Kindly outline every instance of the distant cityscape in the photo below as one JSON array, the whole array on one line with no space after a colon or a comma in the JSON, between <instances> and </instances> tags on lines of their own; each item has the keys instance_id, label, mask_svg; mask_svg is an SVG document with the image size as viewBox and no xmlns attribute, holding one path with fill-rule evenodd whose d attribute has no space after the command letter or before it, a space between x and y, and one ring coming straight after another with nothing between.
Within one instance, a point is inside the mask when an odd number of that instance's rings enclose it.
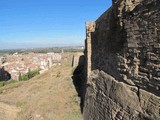
<instances>
[{"instance_id":1,"label":"distant cityscape","mask_svg":"<svg viewBox=\"0 0 160 120\"><path fill-rule=\"evenodd\" d=\"M62 57L61 58L61 53L66 52L82 52L84 51L84 47L82 46L73 46L69 47L52 47L42 48L24 49L12 49L0 50L0 81L15 80L19 80L19 76L27 74L30 71L38 71L40 74L47 70L51 67L55 65L60 65Z\"/></svg>"},{"instance_id":2,"label":"distant cityscape","mask_svg":"<svg viewBox=\"0 0 160 120\"><path fill-rule=\"evenodd\" d=\"M19 74L26 74L29 70L33 71L34 70L39 70L41 74L42 73L47 70L51 67L55 65L60 65L62 57L60 53L35 53L31 52L26 54L20 54L17 52L11 55L8 55L0 57L0 67L4 69L3 70L7 71L11 76L11 79L18 80Z\"/></svg>"}]
</instances>

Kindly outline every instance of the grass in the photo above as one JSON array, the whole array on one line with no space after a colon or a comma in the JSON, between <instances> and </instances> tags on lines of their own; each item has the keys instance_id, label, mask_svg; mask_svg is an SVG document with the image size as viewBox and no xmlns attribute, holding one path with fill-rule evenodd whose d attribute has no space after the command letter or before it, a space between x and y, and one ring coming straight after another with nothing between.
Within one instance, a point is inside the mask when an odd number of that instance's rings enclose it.
<instances>
[{"instance_id":1,"label":"grass","mask_svg":"<svg viewBox=\"0 0 160 120\"><path fill-rule=\"evenodd\" d=\"M5 84L5 82L3 81L0 82L0 87L3 87Z\"/></svg>"},{"instance_id":2,"label":"grass","mask_svg":"<svg viewBox=\"0 0 160 120\"><path fill-rule=\"evenodd\" d=\"M64 120L82 120L82 116L79 112L75 111L73 111L66 113L66 116L64 118Z\"/></svg>"},{"instance_id":3,"label":"grass","mask_svg":"<svg viewBox=\"0 0 160 120\"><path fill-rule=\"evenodd\" d=\"M0 83L0 87L2 87L6 85L18 82L19 81L14 80L10 80L8 81L1 81Z\"/></svg>"},{"instance_id":4,"label":"grass","mask_svg":"<svg viewBox=\"0 0 160 120\"><path fill-rule=\"evenodd\" d=\"M48 71L42 74L35 77L28 81L22 81L18 82L14 81L6 83L5 82L5 87L0 87L0 95L1 101L2 101L8 104L9 103L17 107L21 107L21 112L17 113L17 119L15 120L32 120L41 119L41 117L45 120L82 120L81 112L80 111L79 102L80 102L78 97L71 77L74 70L71 66L67 60L66 62L62 62L62 66L55 66ZM3 86L4 82L0 82L0 86L1 84ZM35 117L38 115L40 118ZM72 57L67 57L70 58Z\"/></svg>"},{"instance_id":5,"label":"grass","mask_svg":"<svg viewBox=\"0 0 160 120\"><path fill-rule=\"evenodd\" d=\"M61 72L59 71L58 70L56 77L59 78L61 76Z\"/></svg>"},{"instance_id":6,"label":"grass","mask_svg":"<svg viewBox=\"0 0 160 120\"><path fill-rule=\"evenodd\" d=\"M68 104L69 108L70 106L70 111L67 112L64 117L64 120L82 120L82 116L78 108L74 106L79 106L80 100L79 102L79 98L76 94L70 97L70 102Z\"/></svg>"},{"instance_id":7,"label":"grass","mask_svg":"<svg viewBox=\"0 0 160 120\"><path fill-rule=\"evenodd\" d=\"M17 107L23 107L26 103L27 102L22 101L18 101L16 104Z\"/></svg>"}]
</instances>

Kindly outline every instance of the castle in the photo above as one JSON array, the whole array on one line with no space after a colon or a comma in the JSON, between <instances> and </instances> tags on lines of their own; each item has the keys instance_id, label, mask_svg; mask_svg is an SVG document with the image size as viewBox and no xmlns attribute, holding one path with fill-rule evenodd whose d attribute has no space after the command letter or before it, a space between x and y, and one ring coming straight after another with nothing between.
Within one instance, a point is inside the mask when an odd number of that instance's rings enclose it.
<instances>
[{"instance_id":1,"label":"castle","mask_svg":"<svg viewBox=\"0 0 160 120\"><path fill-rule=\"evenodd\" d=\"M86 79L84 87L83 100L84 101L83 112L84 120L156 120L160 119L160 0L112 0L112 6L95 21L93 22L86 22L86 30L85 69L85 79Z\"/></svg>"}]
</instances>

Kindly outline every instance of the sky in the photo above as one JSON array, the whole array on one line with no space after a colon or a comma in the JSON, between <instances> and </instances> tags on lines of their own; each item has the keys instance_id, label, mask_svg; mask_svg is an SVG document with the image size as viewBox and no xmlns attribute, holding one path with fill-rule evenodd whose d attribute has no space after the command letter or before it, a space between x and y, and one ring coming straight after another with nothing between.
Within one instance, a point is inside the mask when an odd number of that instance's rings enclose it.
<instances>
[{"instance_id":1,"label":"sky","mask_svg":"<svg viewBox=\"0 0 160 120\"><path fill-rule=\"evenodd\" d=\"M27 48L43 47L66 46L79 46L84 45L85 35L85 21L94 21L104 12L111 6L111 0L0 0L0 49L4 49Z\"/></svg>"}]
</instances>

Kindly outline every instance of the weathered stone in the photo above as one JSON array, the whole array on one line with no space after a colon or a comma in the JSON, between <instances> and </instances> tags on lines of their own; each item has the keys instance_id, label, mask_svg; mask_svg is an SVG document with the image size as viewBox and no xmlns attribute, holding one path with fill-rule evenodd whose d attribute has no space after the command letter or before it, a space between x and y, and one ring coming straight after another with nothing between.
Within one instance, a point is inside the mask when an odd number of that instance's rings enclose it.
<instances>
[{"instance_id":1,"label":"weathered stone","mask_svg":"<svg viewBox=\"0 0 160 120\"><path fill-rule=\"evenodd\" d=\"M160 120L160 75L159 71L160 67L160 51L159 47L160 43L160 0L113 0L113 4L111 8L104 13L97 21L87 24L86 45L86 54L85 52L86 60L86 80L90 82L88 82L87 88L85 88L86 94L84 93L85 97L84 102L84 109L83 113L84 117L84 120L152 120Z\"/></svg>"}]
</instances>

